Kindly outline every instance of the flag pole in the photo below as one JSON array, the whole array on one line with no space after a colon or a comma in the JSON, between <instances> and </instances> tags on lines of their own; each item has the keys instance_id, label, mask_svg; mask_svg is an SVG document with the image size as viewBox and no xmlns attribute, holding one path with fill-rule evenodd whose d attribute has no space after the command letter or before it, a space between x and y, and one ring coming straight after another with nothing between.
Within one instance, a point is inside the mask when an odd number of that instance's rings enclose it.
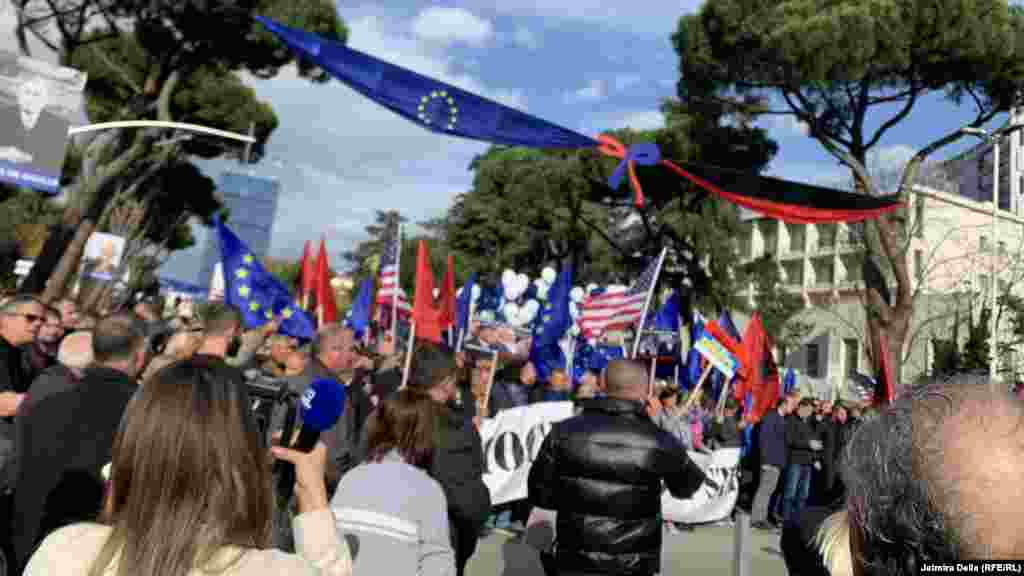
<instances>
[{"instance_id":1,"label":"flag pole","mask_svg":"<svg viewBox=\"0 0 1024 576\"><path fill-rule=\"evenodd\" d=\"M640 319L640 322L634 344L631 358L635 359L637 355L649 306L656 287L658 278L663 264L664 259L667 253L667 247L663 247L656 267L651 286L646 296Z\"/></svg>"},{"instance_id":2,"label":"flag pole","mask_svg":"<svg viewBox=\"0 0 1024 576\"><path fill-rule=\"evenodd\" d=\"M410 336L404 365L401 389L406 388L408 381L415 342L416 328L416 323L412 321L410 328ZM395 335L396 341L397 343L397 335Z\"/></svg>"},{"instance_id":3,"label":"flag pole","mask_svg":"<svg viewBox=\"0 0 1024 576\"><path fill-rule=\"evenodd\" d=\"M653 355L651 360L651 364L649 378L649 391L648 396L654 398L655 379L657 364L657 355Z\"/></svg>"},{"instance_id":4,"label":"flag pole","mask_svg":"<svg viewBox=\"0 0 1024 576\"><path fill-rule=\"evenodd\" d=\"M708 362L703 371L697 383L692 390L685 406L684 407L684 412L692 406L701 392L704 383L713 368L712 364Z\"/></svg>"},{"instance_id":5,"label":"flag pole","mask_svg":"<svg viewBox=\"0 0 1024 576\"><path fill-rule=\"evenodd\" d=\"M496 349L493 353L491 364L492 364L488 377L487 385L486 386L482 405L483 411L486 411L489 406L489 400L496 375L496 372L499 359L499 355ZM483 418L482 414L479 414L480 410L478 410L478 415Z\"/></svg>"},{"instance_id":6,"label":"flag pole","mask_svg":"<svg viewBox=\"0 0 1024 576\"><path fill-rule=\"evenodd\" d=\"M395 241L395 248L396 252L395 259L395 283L393 288L391 312L392 313L391 322L391 332L393 340L397 343L398 299L400 288L400 275L401 267L400 267L402 247L402 239L401 234L402 226L401 222L398 222L395 231L396 236Z\"/></svg>"}]
</instances>

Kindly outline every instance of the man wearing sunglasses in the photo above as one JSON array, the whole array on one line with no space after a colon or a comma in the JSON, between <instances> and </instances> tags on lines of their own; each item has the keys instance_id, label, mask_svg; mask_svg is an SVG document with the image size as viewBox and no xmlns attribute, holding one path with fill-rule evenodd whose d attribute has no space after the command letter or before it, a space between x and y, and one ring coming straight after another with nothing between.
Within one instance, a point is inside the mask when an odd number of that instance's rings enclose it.
<instances>
[{"instance_id":1,"label":"man wearing sunglasses","mask_svg":"<svg viewBox=\"0 0 1024 576\"><path fill-rule=\"evenodd\" d=\"M32 374L27 373L26 364L21 347L33 344L46 318L46 311L43 305L33 297L19 296L9 301L0 308L0 416L4 423L0 427L0 436L6 438L9 425L31 383Z\"/></svg>"}]
</instances>

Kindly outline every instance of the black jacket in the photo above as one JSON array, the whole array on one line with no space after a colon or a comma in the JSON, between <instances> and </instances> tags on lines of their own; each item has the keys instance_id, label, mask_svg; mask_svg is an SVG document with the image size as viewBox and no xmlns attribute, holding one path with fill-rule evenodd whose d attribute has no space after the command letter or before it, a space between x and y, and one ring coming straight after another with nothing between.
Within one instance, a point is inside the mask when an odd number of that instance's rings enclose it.
<instances>
[{"instance_id":1,"label":"black jacket","mask_svg":"<svg viewBox=\"0 0 1024 576\"><path fill-rule=\"evenodd\" d=\"M475 548L478 536L491 512L491 498L489 490L483 481L484 459L481 438L473 425L460 414L449 409L442 411L435 426L434 452L430 474L442 487L447 500L452 542L457 562L466 562Z\"/></svg>"},{"instance_id":2,"label":"black jacket","mask_svg":"<svg viewBox=\"0 0 1024 576\"><path fill-rule=\"evenodd\" d=\"M4 338L0 337L0 392L9 392L24 393L28 391L33 377L23 350L8 343ZM6 475L10 474L10 466L14 459L15 441L14 417L0 418L0 468L3 472L0 478L6 479Z\"/></svg>"},{"instance_id":3,"label":"black jacket","mask_svg":"<svg viewBox=\"0 0 1024 576\"><path fill-rule=\"evenodd\" d=\"M662 528L660 519L663 482L675 498L689 498L704 484L705 476L700 468L691 461L679 441L653 424L640 403L612 398L597 398L582 401L583 414L555 424L543 442L539 453L530 470L528 482L530 500L534 506L557 511L557 563L560 570L567 572L626 575L654 574L660 571Z\"/></svg>"},{"instance_id":4,"label":"black jacket","mask_svg":"<svg viewBox=\"0 0 1024 576\"><path fill-rule=\"evenodd\" d=\"M787 451L787 464L811 465L817 456L816 452L811 449L810 441L820 439L810 422L801 419L797 416L793 415L787 418L785 432Z\"/></svg>"},{"instance_id":5,"label":"black jacket","mask_svg":"<svg viewBox=\"0 0 1024 576\"><path fill-rule=\"evenodd\" d=\"M786 425L783 416L774 408L765 413L760 422L757 434L757 442L759 450L760 465L767 465L776 467L781 469L785 467L786 461Z\"/></svg>"},{"instance_id":6,"label":"black jacket","mask_svg":"<svg viewBox=\"0 0 1024 576\"><path fill-rule=\"evenodd\" d=\"M94 367L87 370L81 382L74 388L44 399L26 414L20 445L19 466L12 526L14 551L19 565L23 566L38 542L50 532L67 524L94 519L102 507L103 489L102 468L111 461L113 441L125 408L137 389L136 381L124 373L104 367Z\"/></svg>"}]
</instances>

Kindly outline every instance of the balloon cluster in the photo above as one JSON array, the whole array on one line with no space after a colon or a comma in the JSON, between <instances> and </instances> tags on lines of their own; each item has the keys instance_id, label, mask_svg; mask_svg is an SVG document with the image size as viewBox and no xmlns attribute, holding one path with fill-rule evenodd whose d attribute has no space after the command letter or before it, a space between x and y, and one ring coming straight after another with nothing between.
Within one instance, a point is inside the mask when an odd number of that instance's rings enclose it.
<instances>
[{"instance_id":1,"label":"balloon cluster","mask_svg":"<svg viewBox=\"0 0 1024 576\"><path fill-rule=\"evenodd\" d=\"M538 278L531 280L528 275L507 269L502 273L500 285L493 288L474 286L473 297L477 312L477 316L481 321L506 323L514 327L527 329L532 327L539 319L543 303L548 300L551 287L557 281L558 273L553 267L545 267ZM595 284L585 289L581 287L574 287L570 294L570 313L574 321L579 318L581 304L587 295L597 288ZM573 337L579 334L579 328L575 322L570 333ZM459 294L463 291L460 287Z\"/></svg>"}]
</instances>

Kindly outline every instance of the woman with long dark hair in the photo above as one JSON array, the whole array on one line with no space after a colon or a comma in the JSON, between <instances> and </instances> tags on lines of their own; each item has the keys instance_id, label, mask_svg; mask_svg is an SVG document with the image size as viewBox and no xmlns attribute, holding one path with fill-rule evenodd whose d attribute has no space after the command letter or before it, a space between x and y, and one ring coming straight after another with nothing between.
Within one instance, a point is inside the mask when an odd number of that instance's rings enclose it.
<instances>
[{"instance_id":1,"label":"woman with long dark hair","mask_svg":"<svg viewBox=\"0 0 1024 576\"><path fill-rule=\"evenodd\" d=\"M367 462L349 471L341 480L331 503L339 531L355 552L354 571L361 574L395 574L429 576L451 576L455 574L455 558L450 539L446 497L439 483L428 474L433 461L435 421L438 409L430 399L416 390L404 389L382 402L367 421L368 454Z\"/></svg>"},{"instance_id":2,"label":"woman with long dark hair","mask_svg":"<svg viewBox=\"0 0 1024 576\"><path fill-rule=\"evenodd\" d=\"M110 484L99 523L72 524L49 535L31 558L24 573L29 576L55 575L188 576L203 574L246 575L294 574L351 576L353 563L346 543L338 539L323 480L326 450L321 443L309 454L274 447L274 455L295 464L297 478L295 491L299 512L293 523L299 556L270 550L273 497L269 454L262 448L243 381L236 381L238 372L211 357L197 357L167 366L140 388L126 409L113 445Z\"/></svg>"}]
</instances>

